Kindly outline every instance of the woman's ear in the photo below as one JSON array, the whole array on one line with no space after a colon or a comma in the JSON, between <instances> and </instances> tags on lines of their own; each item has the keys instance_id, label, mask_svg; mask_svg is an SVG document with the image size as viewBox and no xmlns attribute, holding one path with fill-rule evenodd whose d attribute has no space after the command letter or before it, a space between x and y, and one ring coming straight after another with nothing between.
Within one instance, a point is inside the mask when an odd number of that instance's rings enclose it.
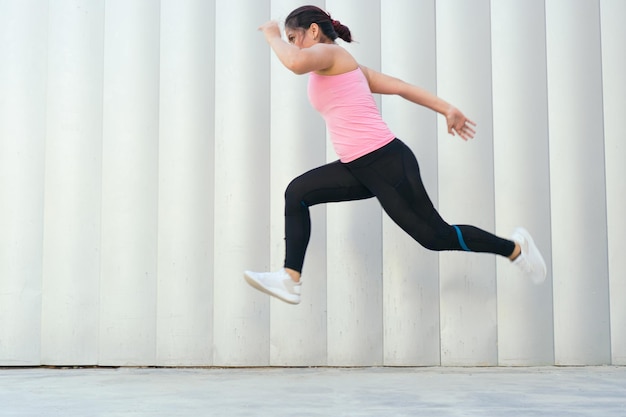
<instances>
[{"instance_id":1,"label":"woman's ear","mask_svg":"<svg viewBox=\"0 0 626 417\"><path fill-rule=\"evenodd\" d=\"M309 31L310 29L314 40L318 40L319 39L320 31L319 25L316 23L312 23L309 28Z\"/></svg>"}]
</instances>

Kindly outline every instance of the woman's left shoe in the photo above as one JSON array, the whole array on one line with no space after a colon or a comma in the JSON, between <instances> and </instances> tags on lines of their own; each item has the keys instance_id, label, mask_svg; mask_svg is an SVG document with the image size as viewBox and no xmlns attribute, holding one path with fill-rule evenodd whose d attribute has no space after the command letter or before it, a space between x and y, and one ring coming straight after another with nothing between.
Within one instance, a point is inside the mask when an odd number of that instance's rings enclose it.
<instances>
[{"instance_id":1,"label":"woman's left shoe","mask_svg":"<svg viewBox=\"0 0 626 417\"><path fill-rule=\"evenodd\" d=\"M244 279L254 288L290 304L299 304L301 299L300 295L301 283L293 281L288 273L283 268L275 272L260 272L244 271Z\"/></svg>"}]
</instances>

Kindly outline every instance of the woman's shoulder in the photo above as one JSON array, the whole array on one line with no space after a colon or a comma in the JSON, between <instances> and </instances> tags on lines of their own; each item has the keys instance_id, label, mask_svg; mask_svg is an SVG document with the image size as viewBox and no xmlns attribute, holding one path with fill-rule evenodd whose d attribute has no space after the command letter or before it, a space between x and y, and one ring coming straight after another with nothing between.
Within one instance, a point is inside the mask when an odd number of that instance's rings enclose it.
<instances>
[{"instance_id":1,"label":"woman's shoulder","mask_svg":"<svg viewBox=\"0 0 626 417\"><path fill-rule=\"evenodd\" d=\"M329 68L320 71L316 71L317 74L322 75L337 75L352 71L360 67L355 58L343 47L337 44L317 44L315 47L325 48L326 52L333 54L333 63Z\"/></svg>"}]
</instances>

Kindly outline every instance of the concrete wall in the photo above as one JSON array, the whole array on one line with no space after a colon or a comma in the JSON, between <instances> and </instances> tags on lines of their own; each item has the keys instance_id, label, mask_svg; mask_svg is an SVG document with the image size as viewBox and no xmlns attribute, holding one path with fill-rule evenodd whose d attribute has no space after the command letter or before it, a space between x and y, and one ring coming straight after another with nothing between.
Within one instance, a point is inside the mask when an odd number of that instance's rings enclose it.
<instances>
[{"instance_id":1,"label":"concrete wall","mask_svg":"<svg viewBox=\"0 0 626 417\"><path fill-rule=\"evenodd\" d=\"M277 269L283 260L283 191L293 176L335 158L323 122L306 100L306 76L295 76L280 65L256 28L270 18L281 20L302 2L285 0L0 0L0 366L48 365L275 366L626 364L626 265L617 245L626 240L626 148L619 128L626 106L625 2L618 0L314 0L351 28L357 42L346 46L361 63L422 86L455 104L479 124L477 137L468 143L447 135L443 118L397 97L376 97L390 128L415 150L430 196L448 222L473 224L507 237L518 224L529 228L548 263L548 280L535 287L504 259L482 254L428 252L410 239L371 200L312 208L313 234L305 265L302 303L294 308L254 291L242 279L243 269Z\"/></svg>"}]
</instances>

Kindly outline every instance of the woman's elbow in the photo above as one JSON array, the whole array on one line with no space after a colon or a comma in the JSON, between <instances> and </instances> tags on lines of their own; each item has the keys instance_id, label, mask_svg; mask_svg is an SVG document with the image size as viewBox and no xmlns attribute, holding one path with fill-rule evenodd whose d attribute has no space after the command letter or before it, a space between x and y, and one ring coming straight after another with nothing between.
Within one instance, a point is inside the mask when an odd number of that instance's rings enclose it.
<instances>
[{"instance_id":1,"label":"woman's elbow","mask_svg":"<svg viewBox=\"0 0 626 417\"><path fill-rule=\"evenodd\" d=\"M287 68L292 72L297 75L302 75L307 73L311 71L305 68L306 67L299 66L295 65L297 66L292 66Z\"/></svg>"},{"instance_id":2,"label":"woman's elbow","mask_svg":"<svg viewBox=\"0 0 626 417\"><path fill-rule=\"evenodd\" d=\"M295 59L291 59L284 62L283 62L286 68L295 74L300 75L310 72L310 67L309 69L306 63L301 60Z\"/></svg>"}]
</instances>

